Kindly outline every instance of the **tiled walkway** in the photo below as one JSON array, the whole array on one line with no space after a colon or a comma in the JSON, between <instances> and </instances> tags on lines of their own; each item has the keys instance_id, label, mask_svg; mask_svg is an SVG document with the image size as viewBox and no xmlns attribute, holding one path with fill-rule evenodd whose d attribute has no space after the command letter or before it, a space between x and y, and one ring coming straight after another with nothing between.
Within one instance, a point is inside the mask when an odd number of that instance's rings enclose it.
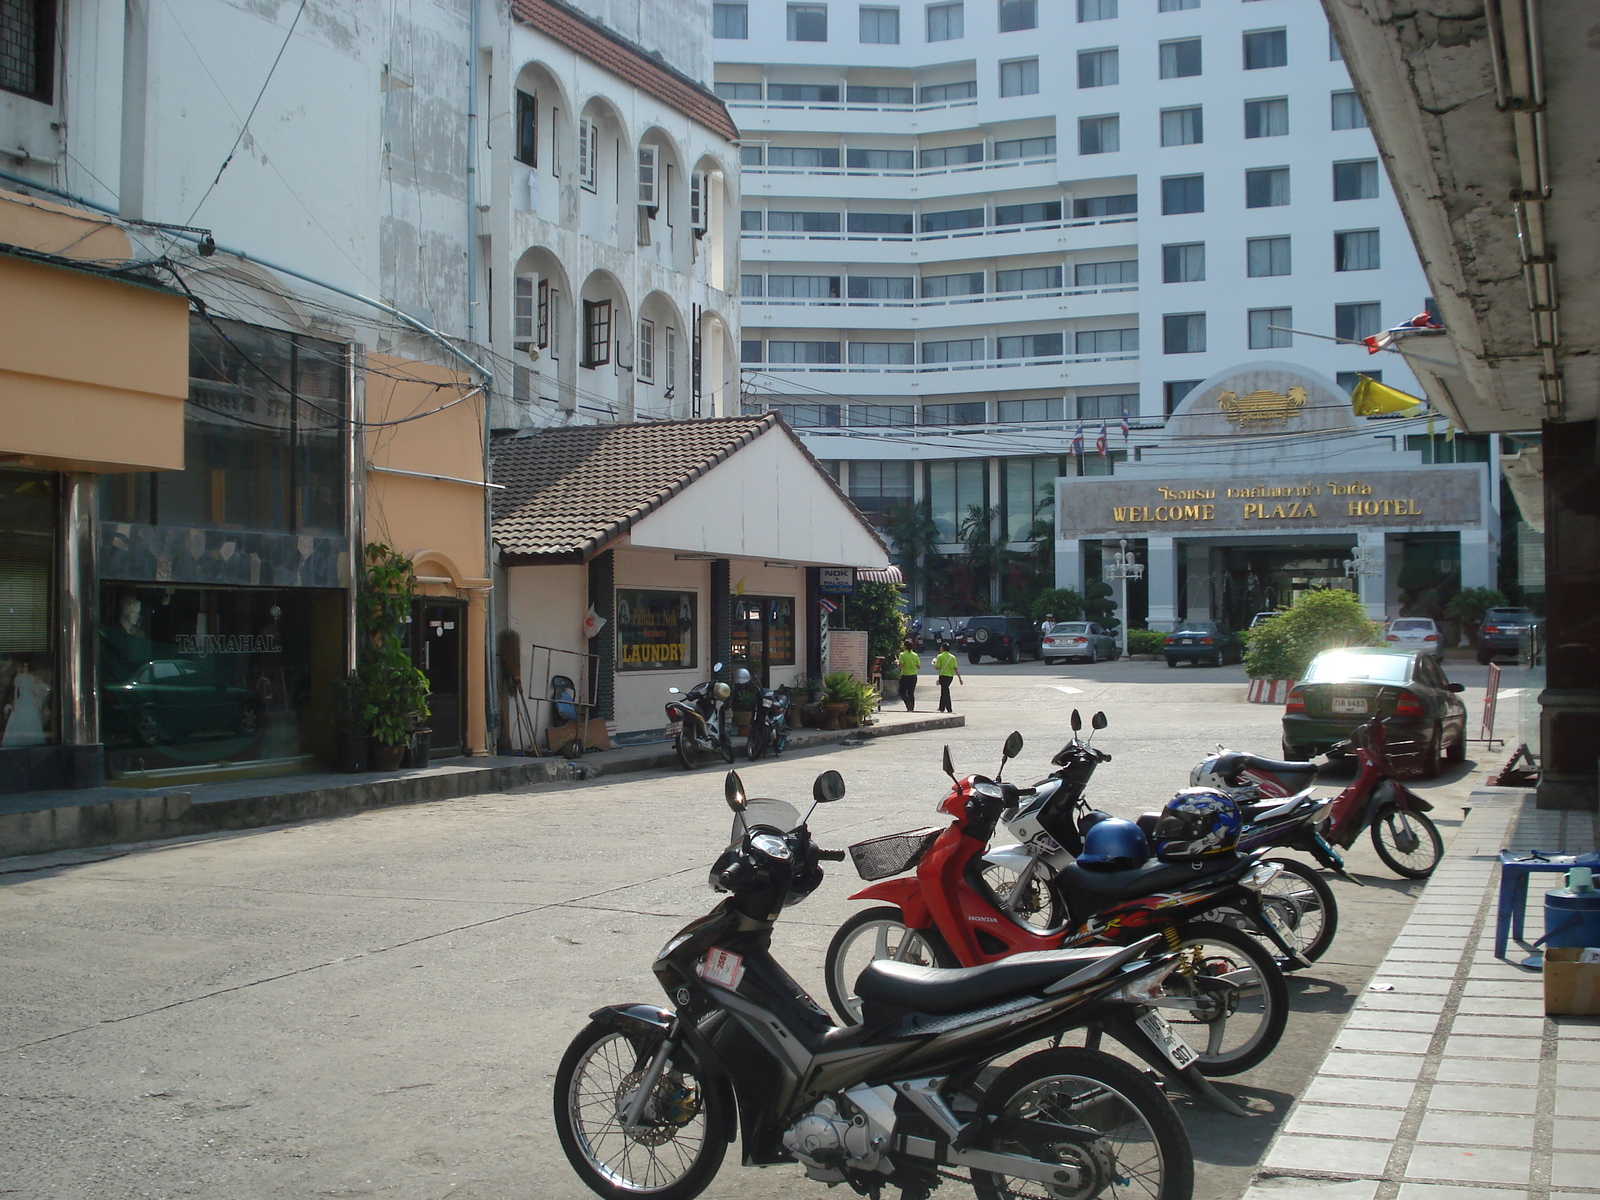
<instances>
[{"instance_id":1,"label":"tiled walkway","mask_svg":"<svg viewBox=\"0 0 1600 1200\"><path fill-rule=\"evenodd\" d=\"M1514 965L1529 953L1511 942L1507 961L1493 957L1499 850L1504 847L1584 852L1596 847L1595 814L1536 811L1530 793L1477 792L1472 810L1310 1087L1296 1104L1244 1200L1439 1200L1568 1200L1600 1196L1600 1018L1544 1017L1541 975ZM1537 876L1529 891L1525 936L1530 942L1542 934L1544 890L1561 885L1554 874Z\"/></svg>"}]
</instances>

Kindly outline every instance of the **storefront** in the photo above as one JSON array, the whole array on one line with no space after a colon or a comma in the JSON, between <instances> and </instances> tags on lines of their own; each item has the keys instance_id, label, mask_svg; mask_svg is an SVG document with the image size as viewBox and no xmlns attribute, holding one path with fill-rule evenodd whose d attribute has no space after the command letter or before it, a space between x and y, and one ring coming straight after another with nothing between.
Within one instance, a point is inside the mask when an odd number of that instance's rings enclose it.
<instances>
[{"instance_id":1,"label":"storefront","mask_svg":"<svg viewBox=\"0 0 1600 1200\"><path fill-rule=\"evenodd\" d=\"M59 480L55 473L0 469L0 749L13 750L57 745L61 739L55 700L57 663L55 649L56 572Z\"/></svg>"}]
</instances>

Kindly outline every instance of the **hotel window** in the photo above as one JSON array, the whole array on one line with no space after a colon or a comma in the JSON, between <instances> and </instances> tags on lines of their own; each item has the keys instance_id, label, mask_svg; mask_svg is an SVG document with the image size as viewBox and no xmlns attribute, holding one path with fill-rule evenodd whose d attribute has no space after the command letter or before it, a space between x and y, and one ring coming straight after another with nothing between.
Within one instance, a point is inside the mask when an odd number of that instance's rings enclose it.
<instances>
[{"instance_id":1,"label":"hotel window","mask_svg":"<svg viewBox=\"0 0 1600 1200\"><path fill-rule=\"evenodd\" d=\"M1335 201L1357 200L1378 197L1378 165L1376 160L1347 161L1333 163L1333 197Z\"/></svg>"},{"instance_id":2,"label":"hotel window","mask_svg":"<svg viewBox=\"0 0 1600 1200\"><path fill-rule=\"evenodd\" d=\"M814 212L776 211L767 213L767 228L769 232L835 233L840 232L840 220L838 212Z\"/></svg>"},{"instance_id":3,"label":"hotel window","mask_svg":"<svg viewBox=\"0 0 1600 1200\"><path fill-rule=\"evenodd\" d=\"M1246 208L1254 208L1282 206L1290 204L1290 180L1289 167L1250 170L1246 172Z\"/></svg>"},{"instance_id":4,"label":"hotel window","mask_svg":"<svg viewBox=\"0 0 1600 1200\"><path fill-rule=\"evenodd\" d=\"M910 277L850 276L847 283L847 297L851 299L880 300L910 300L914 298L915 280Z\"/></svg>"},{"instance_id":5,"label":"hotel window","mask_svg":"<svg viewBox=\"0 0 1600 1200\"><path fill-rule=\"evenodd\" d=\"M854 234L891 235L889 236L910 235L914 233L914 216L908 213L861 213L853 212L848 215L847 231Z\"/></svg>"},{"instance_id":6,"label":"hotel window","mask_svg":"<svg viewBox=\"0 0 1600 1200\"><path fill-rule=\"evenodd\" d=\"M516 150L514 156L516 160L530 167L538 167L538 137L537 104L536 97L517 88L516 93Z\"/></svg>"},{"instance_id":7,"label":"hotel window","mask_svg":"<svg viewBox=\"0 0 1600 1200\"><path fill-rule=\"evenodd\" d=\"M741 339L741 363L761 363L763 359L763 342L759 339Z\"/></svg>"},{"instance_id":8,"label":"hotel window","mask_svg":"<svg viewBox=\"0 0 1600 1200\"><path fill-rule=\"evenodd\" d=\"M1331 93L1331 126L1334 131L1368 128L1367 117L1355 91L1338 91Z\"/></svg>"},{"instance_id":9,"label":"hotel window","mask_svg":"<svg viewBox=\"0 0 1600 1200\"><path fill-rule=\"evenodd\" d=\"M770 146L767 153L767 166L772 167L792 167L816 169L837 169L840 164L840 150L836 147L790 147Z\"/></svg>"},{"instance_id":10,"label":"hotel window","mask_svg":"<svg viewBox=\"0 0 1600 1200\"><path fill-rule=\"evenodd\" d=\"M12 92L45 104L53 103L54 66L56 51L56 0L5 0L0 6L0 90Z\"/></svg>"},{"instance_id":11,"label":"hotel window","mask_svg":"<svg viewBox=\"0 0 1600 1200\"><path fill-rule=\"evenodd\" d=\"M741 232L748 232L753 231L758 232L763 230L763 214L761 210L747 210L741 210Z\"/></svg>"},{"instance_id":12,"label":"hotel window","mask_svg":"<svg viewBox=\"0 0 1600 1200\"><path fill-rule=\"evenodd\" d=\"M1077 20L1081 23L1116 18L1118 14L1118 0L1077 0Z\"/></svg>"},{"instance_id":13,"label":"hotel window","mask_svg":"<svg viewBox=\"0 0 1600 1200\"><path fill-rule=\"evenodd\" d=\"M1288 331L1292 323L1292 309L1284 308L1248 310L1248 344L1251 349L1285 348L1292 345L1292 334Z\"/></svg>"},{"instance_id":14,"label":"hotel window","mask_svg":"<svg viewBox=\"0 0 1600 1200\"><path fill-rule=\"evenodd\" d=\"M1102 287L1129 285L1138 283L1138 260L1118 260L1116 261L1075 264L1074 287Z\"/></svg>"},{"instance_id":15,"label":"hotel window","mask_svg":"<svg viewBox=\"0 0 1600 1200\"><path fill-rule=\"evenodd\" d=\"M846 167L853 170L903 170L907 171L915 169L915 152L908 149L859 149L851 148L846 152Z\"/></svg>"},{"instance_id":16,"label":"hotel window","mask_svg":"<svg viewBox=\"0 0 1600 1200\"><path fill-rule=\"evenodd\" d=\"M1010 541L1020 541L1035 532L1035 521L1048 521L1054 496L1054 480L1064 473L1061 459L1057 456L1038 457L1011 457L1004 459L1003 485L1004 489L1003 513L1005 520L1004 536Z\"/></svg>"},{"instance_id":17,"label":"hotel window","mask_svg":"<svg viewBox=\"0 0 1600 1200\"><path fill-rule=\"evenodd\" d=\"M952 231L970 228L982 228L985 223L985 210L980 208L922 214L921 229L923 233Z\"/></svg>"},{"instance_id":18,"label":"hotel window","mask_svg":"<svg viewBox=\"0 0 1600 1200\"><path fill-rule=\"evenodd\" d=\"M1204 313L1168 314L1163 316L1163 353L1168 354L1202 353L1206 348L1206 317Z\"/></svg>"},{"instance_id":19,"label":"hotel window","mask_svg":"<svg viewBox=\"0 0 1600 1200\"><path fill-rule=\"evenodd\" d=\"M847 361L854 365L875 365L910 366L915 364L915 344L910 342L850 342L847 348Z\"/></svg>"},{"instance_id":20,"label":"hotel window","mask_svg":"<svg viewBox=\"0 0 1600 1200\"><path fill-rule=\"evenodd\" d=\"M788 41L807 42L827 42L827 9L825 5L800 4L789 4L787 12L787 37Z\"/></svg>"},{"instance_id":21,"label":"hotel window","mask_svg":"<svg viewBox=\"0 0 1600 1200\"><path fill-rule=\"evenodd\" d=\"M985 340L980 338L954 339L923 342L920 348L921 363L934 364L985 361Z\"/></svg>"},{"instance_id":22,"label":"hotel window","mask_svg":"<svg viewBox=\"0 0 1600 1200\"><path fill-rule=\"evenodd\" d=\"M1381 332L1380 305L1374 302L1339 304L1335 305L1335 336L1343 341L1357 342Z\"/></svg>"},{"instance_id":23,"label":"hotel window","mask_svg":"<svg viewBox=\"0 0 1600 1200\"><path fill-rule=\"evenodd\" d=\"M719 82L714 85L714 92L718 97L728 101L760 101L762 97L762 85L758 82Z\"/></svg>"},{"instance_id":24,"label":"hotel window","mask_svg":"<svg viewBox=\"0 0 1600 1200\"><path fill-rule=\"evenodd\" d=\"M847 424L860 427L906 427L915 425L917 413L916 406L899 404L873 405L851 404L848 408ZM909 484L911 464L903 464L907 469L907 479Z\"/></svg>"},{"instance_id":25,"label":"hotel window","mask_svg":"<svg viewBox=\"0 0 1600 1200\"><path fill-rule=\"evenodd\" d=\"M1064 352L1064 340L1062 332L1019 335L998 336L996 358L1002 360L1051 357L1060 357Z\"/></svg>"},{"instance_id":26,"label":"hotel window","mask_svg":"<svg viewBox=\"0 0 1600 1200\"><path fill-rule=\"evenodd\" d=\"M998 28L1001 33L1034 29L1038 27L1037 0L998 0Z\"/></svg>"},{"instance_id":27,"label":"hotel window","mask_svg":"<svg viewBox=\"0 0 1600 1200\"><path fill-rule=\"evenodd\" d=\"M762 145L744 145L740 147L740 161L742 166L751 167L760 167L764 165L765 157L765 151Z\"/></svg>"},{"instance_id":28,"label":"hotel window","mask_svg":"<svg viewBox=\"0 0 1600 1200\"><path fill-rule=\"evenodd\" d=\"M840 363L840 344L836 341L810 341L768 340L767 345L767 362L772 363L812 365L834 365Z\"/></svg>"},{"instance_id":29,"label":"hotel window","mask_svg":"<svg viewBox=\"0 0 1600 1200\"><path fill-rule=\"evenodd\" d=\"M861 7L859 11L859 41L864 44L898 44L900 40L899 19L899 9L895 7Z\"/></svg>"},{"instance_id":30,"label":"hotel window","mask_svg":"<svg viewBox=\"0 0 1600 1200\"><path fill-rule=\"evenodd\" d=\"M996 161L1054 156L1056 152L1056 140L1054 134L1027 138L994 141L992 157Z\"/></svg>"},{"instance_id":31,"label":"hotel window","mask_svg":"<svg viewBox=\"0 0 1600 1200\"><path fill-rule=\"evenodd\" d=\"M1379 230L1373 229L1335 233L1335 271L1350 271L1373 270L1380 269Z\"/></svg>"},{"instance_id":32,"label":"hotel window","mask_svg":"<svg viewBox=\"0 0 1600 1200\"><path fill-rule=\"evenodd\" d=\"M1287 235L1261 238L1247 239L1247 273L1249 277L1262 277L1291 275L1291 240Z\"/></svg>"},{"instance_id":33,"label":"hotel window","mask_svg":"<svg viewBox=\"0 0 1600 1200\"><path fill-rule=\"evenodd\" d=\"M838 85L796 83L768 83L767 90L769 100L790 103L838 103L840 96L840 91Z\"/></svg>"},{"instance_id":34,"label":"hotel window","mask_svg":"<svg viewBox=\"0 0 1600 1200\"><path fill-rule=\"evenodd\" d=\"M927 42L934 42L959 39L964 36L964 12L962 3L928 5L926 11Z\"/></svg>"},{"instance_id":35,"label":"hotel window","mask_svg":"<svg viewBox=\"0 0 1600 1200\"><path fill-rule=\"evenodd\" d=\"M1247 32L1243 36L1243 64L1245 71L1287 66L1287 50L1286 29Z\"/></svg>"},{"instance_id":36,"label":"hotel window","mask_svg":"<svg viewBox=\"0 0 1600 1200\"><path fill-rule=\"evenodd\" d=\"M713 38L743 40L748 38L748 5L744 3L713 3Z\"/></svg>"},{"instance_id":37,"label":"hotel window","mask_svg":"<svg viewBox=\"0 0 1600 1200\"><path fill-rule=\"evenodd\" d=\"M1059 421L1063 419L1063 399L1059 397L1018 400L1003 400L997 402L997 421L1008 422Z\"/></svg>"},{"instance_id":38,"label":"hotel window","mask_svg":"<svg viewBox=\"0 0 1600 1200\"><path fill-rule=\"evenodd\" d=\"M1163 282L1168 284L1205 281L1205 243L1176 244L1163 246Z\"/></svg>"},{"instance_id":39,"label":"hotel window","mask_svg":"<svg viewBox=\"0 0 1600 1200\"><path fill-rule=\"evenodd\" d=\"M1092 331L1080 331L1075 334L1075 355L1085 355L1136 354L1139 349L1139 330L1134 328Z\"/></svg>"},{"instance_id":40,"label":"hotel window","mask_svg":"<svg viewBox=\"0 0 1600 1200\"><path fill-rule=\"evenodd\" d=\"M840 426L841 405L772 403L763 405L755 411L773 410L779 413L792 428L835 427Z\"/></svg>"},{"instance_id":41,"label":"hotel window","mask_svg":"<svg viewBox=\"0 0 1600 1200\"><path fill-rule=\"evenodd\" d=\"M818 300L838 299L840 295L840 278L835 276L815 276L768 274L767 279L767 297L774 298Z\"/></svg>"},{"instance_id":42,"label":"hotel window","mask_svg":"<svg viewBox=\"0 0 1600 1200\"><path fill-rule=\"evenodd\" d=\"M922 423L928 425L957 425L982 424L987 421L986 405L982 401L924 405L921 411Z\"/></svg>"},{"instance_id":43,"label":"hotel window","mask_svg":"<svg viewBox=\"0 0 1600 1200\"><path fill-rule=\"evenodd\" d=\"M1016 225L1027 225L1051 222L1059 222L1062 218L1062 205L1060 201L1048 201L1009 205L997 205L994 214L994 224L998 227Z\"/></svg>"},{"instance_id":44,"label":"hotel window","mask_svg":"<svg viewBox=\"0 0 1600 1200\"><path fill-rule=\"evenodd\" d=\"M988 463L986 459L973 458L926 463L925 479L929 510L940 542L955 543L960 528L967 518L969 510L975 506L981 509L988 507ZM984 422L983 404L929 405L924 407L924 424L980 424ZM932 409L979 409L973 420L936 420L929 417Z\"/></svg>"},{"instance_id":45,"label":"hotel window","mask_svg":"<svg viewBox=\"0 0 1600 1200\"><path fill-rule=\"evenodd\" d=\"M909 506L914 502L913 479L915 464L909 461L884 461L858 460L851 463L848 494L851 500L865 516L883 518L892 508ZM894 406L906 408L907 420L860 421L856 419L858 411L869 406L852 406L850 410L851 424L894 425L910 425L914 410L911 406Z\"/></svg>"},{"instance_id":46,"label":"hotel window","mask_svg":"<svg viewBox=\"0 0 1600 1200\"><path fill-rule=\"evenodd\" d=\"M763 276L756 274L741 274L741 298L760 298L764 295L763 284Z\"/></svg>"},{"instance_id":47,"label":"hotel window","mask_svg":"<svg viewBox=\"0 0 1600 1200\"><path fill-rule=\"evenodd\" d=\"M919 102L923 104L944 103L975 98L977 91L976 80L937 85L923 85L919 91Z\"/></svg>"},{"instance_id":48,"label":"hotel window","mask_svg":"<svg viewBox=\"0 0 1600 1200\"><path fill-rule=\"evenodd\" d=\"M1172 215L1203 212L1205 204L1203 175L1190 175L1162 178L1162 215Z\"/></svg>"},{"instance_id":49,"label":"hotel window","mask_svg":"<svg viewBox=\"0 0 1600 1200\"><path fill-rule=\"evenodd\" d=\"M910 105L914 103L914 89L910 87L849 85L846 89L846 98L849 103L856 104L883 105Z\"/></svg>"},{"instance_id":50,"label":"hotel window","mask_svg":"<svg viewBox=\"0 0 1600 1200\"><path fill-rule=\"evenodd\" d=\"M611 362L611 332L612 304L610 300L583 302L584 350L582 366L592 368Z\"/></svg>"},{"instance_id":51,"label":"hotel window","mask_svg":"<svg viewBox=\"0 0 1600 1200\"><path fill-rule=\"evenodd\" d=\"M1118 393L1099 395L1079 395L1076 401L1076 415L1080 420L1111 420L1133 415L1138 405L1138 393Z\"/></svg>"},{"instance_id":52,"label":"hotel window","mask_svg":"<svg viewBox=\"0 0 1600 1200\"><path fill-rule=\"evenodd\" d=\"M1331 26L1329 27L1329 60L1337 62L1343 61L1343 57L1342 50Z\"/></svg>"},{"instance_id":53,"label":"hotel window","mask_svg":"<svg viewBox=\"0 0 1600 1200\"><path fill-rule=\"evenodd\" d=\"M996 291L1002 293L1032 291L1053 290L1062 288L1063 271L1060 266L1000 270L996 272Z\"/></svg>"},{"instance_id":54,"label":"hotel window","mask_svg":"<svg viewBox=\"0 0 1600 1200\"><path fill-rule=\"evenodd\" d=\"M1289 134L1289 103L1287 98L1247 100L1244 106L1244 136L1248 139L1281 136Z\"/></svg>"},{"instance_id":55,"label":"hotel window","mask_svg":"<svg viewBox=\"0 0 1600 1200\"><path fill-rule=\"evenodd\" d=\"M1138 210L1136 193L1074 199L1073 204L1073 215L1075 219L1114 217L1136 214Z\"/></svg>"},{"instance_id":56,"label":"hotel window","mask_svg":"<svg viewBox=\"0 0 1600 1200\"><path fill-rule=\"evenodd\" d=\"M1203 116L1201 106L1161 110L1161 146L1172 146L1198 144L1203 142Z\"/></svg>"},{"instance_id":57,"label":"hotel window","mask_svg":"<svg viewBox=\"0 0 1600 1200\"><path fill-rule=\"evenodd\" d=\"M1160 78L1165 79L1198 76L1202 74L1202 51L1200 37L1161 42L1159 49Z\"/></svg>"},{"instance_id":58,"label":"hotel window","mask_svg":"<svg viewBox=\"0 0 1600 1200\"><path fill-rule=\"evenodd\" d=\"M1164 411L1167 416L1171 416L1176 409L1193 389L1200 384L1201 380L1165 381L1163 385Z\"/></svg>"},{"instance_id":59,"label":"hotel window","mask_svg":"<svg viewBox=\"0 0 1600 1200\"><path fill-rule=\"evenodd\" d=\"M1352 391L1359 381L1360 377L1364 375L1376 383L1381 383L1383 372L1378 370L1356 372L1352 371L1336 373L1336 381L1339 387L1347 392ZM1407 449L1415 448L1408 443Z\"/></svg>"},{"instance_id":60,"label":"hotel window","mask_svg":"<svg viewBox=\"0 0 1600 1200\"><path fill-rule=\"evenodd\" d=\"M1116 85L1119 81L1119 53L1117 49L1086 50L1078 52L1078 85L1080 89Z\"/></svg>"},{"instance_id":61,"label":"hotel window","mask_svg":"<svg viewBox=\"0 0 1600 1200\"><path fill-rule=\"evenodd\" d=\"M956 297L983 294L985 289L985 276L982 271L924 277L921 281L921 293L924 298Z\"/></svg>"},{"instance_id":62,"label":"hotel window","mask_svg":"<svg viewBox=\"0 0 1600 1200\"><path fill-rule=\"evenodd\" d=\"M652 321L641 318L639 325L637 353L636 357L639 379L648 384L654 380L654 352L655 342L654 333L655 327Z\"/></svg>"},{"instance_id":63,"label":"hotel window","mask_svg":"<svg viewBox=\"0 0 1600 1200\"><path fill-rule=\"evenodd\" d=\"M1000 95L1006 97L1037 94L1039 90L1039 66L1037 57L999 63Z\"/></svg>"},{"instance_id":64,"label":"hotel window","mask_svg":"<svg viewBox=\"0 0 1600 1200\"><path fill-rule=\"evenodd\" d=\"M1116 152L1120 150L1120 124L1118 115L1079 118L1079 154L1086 155Z\"/></svg>"},{"instance_id":65,"label":"hotel window","mask_svg":"<svg viewBox=\"0 0 1600 1200\"><path fill-rule=\"evenodd\" d=\"M984 147L982 143L929 148L920 151L920 166L925 169L969 164L982 162L984 158Z\"/></svg>"},{"instance_id":66,"label":"hotel window","mask_svg":"<svg viewBox=\"0 0 1600 1200\"><path fill-rule=\"evenodd\" d=\"M1158 11L1163 12L1180 11L1200 8L1200 0L1159 0Z\"/></svg>"}]
</instances>

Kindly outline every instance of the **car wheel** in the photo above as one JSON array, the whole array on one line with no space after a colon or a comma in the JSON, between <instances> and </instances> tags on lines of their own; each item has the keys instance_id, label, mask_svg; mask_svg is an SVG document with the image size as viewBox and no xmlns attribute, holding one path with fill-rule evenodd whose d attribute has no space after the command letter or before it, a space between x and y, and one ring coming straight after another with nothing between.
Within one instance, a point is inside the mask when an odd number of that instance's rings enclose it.
<instances>
[{"instance_id":1,"label":"car wheel","mask_svg":"<svg viewBox=\"0 0 1600 1200\"><path fill-rule=\"evenodd\" d=\"M1169 657L1166 661L1166 665L1170 668L1175 668L1176 664L1176 660Z\"/></svg>"},{"instance_id":2,"label":"car wheel","mask_svg":"<svg viewBox=\"0 0 1600 1200\"><path fill-rule=\"evenodd\" d=\"M1442 745L1444 736L1442 725L1436 725L1423 750L1421 757L1421 777L1429 779L1437 778L1442 773Z\"/></svg>"},{"instance_id":3,"label":"car wheel","mask_svg":"<svg viewBox=\"0 0 1600 1200\"><path fill-rule=\"evenodd\" d=\"M1097 648L1092 648L1086 661L1091 665L1097 664L1099 661L1099 656Z\"/></svg>"},{"instance_id":4,"label":"car wheel","mask_svg":"<svg viewBox=\"0 0 1600 1200\"><path fill-rule=\"evenodd\" d=\"M1456 764L1465 760L1466 754L1466 740L1463 729L1462 736L1445 751L1444 761L1451 764Z\"/></svg>"},{"instance_id":5,"label":"car wheel","mask_svg":"<svg viewBox=\"0 0 1600 1200\"><path fill-rule=\"evenodd\" d=\"M1020 651L1018 647L1012 646L1005 661L1009 664L1017 664L1020 660Z\"/></svg>"},{"instance_id":6,"label":"car wheel","mask_svg":"<svg viewBox=\"0 0 1600 1200\"><path fill-rule=\"evenodd\" d=\"M1053 666L1058 664L1061 660L1047 657L1043 660L1046 666Z\"/></svg>"},{"instance_id":7,"label":"car wheel","mask_svg":"<svg viewBox=\"0 0 1600 1200\"><path fill-rule=\"evenodd\" d=\"M969 652L968 657L970 665L977 665L980 663L982 655L977 652Z\"/></svg>"},{"instance_id":8,"label":"car wheel","mask_svg":"<svg viewBox=\"0 0 1600 1200\"><path fill-rule=\"evenodd\" d=\"M235 728L237 734L247 737L253 736L259 730L261 714L257 707L253 704L247 704L241 709Z\"/></svg>"},{"instance_id":9,"label":"car wheel","mask_svg":"<svg viewBox=\"0 0 1600 1200\"><path fill-rule=\"evenodd\" d=\"M165 738L158 718L153 707L142 707L136 711L134 718L134 731L137 738L143 745L152 746L160 744Z\"/></svg>"},{"instance_id":10,"label":"car wheel","mask_svg":"<svg viewBox=\"0 0 1600 1200\"><path fill-rule=\"evenodd\" d=\"M1492 655L1480 651L1477 655L1477 662L1481 665L1488 665L1491 661Z\"/></svg>"},{"instance_id":11,"label":"car wheel","mask_svg":"<svg viewBox=\"0 0 1600 1200\"><path fill-rule=\"evenodd\" d=\"M1308 761L1310 756L1309 752L1300 749L1285 741L1282 744L1282 756L1285 761L1300 762Z\"/></svg>"}]
</instances>

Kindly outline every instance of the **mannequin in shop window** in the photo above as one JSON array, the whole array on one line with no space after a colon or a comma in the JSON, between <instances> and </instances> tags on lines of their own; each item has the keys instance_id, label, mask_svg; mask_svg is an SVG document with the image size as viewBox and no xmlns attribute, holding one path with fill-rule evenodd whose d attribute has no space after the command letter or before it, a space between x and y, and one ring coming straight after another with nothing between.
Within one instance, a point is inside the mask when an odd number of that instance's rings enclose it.
<instances>
[{"instance_id":1,"label":"mannequin in shop window","mask_svg":"<svg viewBox=\"0 0 1600 1200\"><path fill-rule=\"evenodd\" d=\"M15 672L11 681L7 701L0 709L0 716L4 721L4 731L0 735L0 748L46 745L45 715L50 689L48 681L35 670L31 656L19 655L14 658Z\"/></svg>"}]
</instances>

